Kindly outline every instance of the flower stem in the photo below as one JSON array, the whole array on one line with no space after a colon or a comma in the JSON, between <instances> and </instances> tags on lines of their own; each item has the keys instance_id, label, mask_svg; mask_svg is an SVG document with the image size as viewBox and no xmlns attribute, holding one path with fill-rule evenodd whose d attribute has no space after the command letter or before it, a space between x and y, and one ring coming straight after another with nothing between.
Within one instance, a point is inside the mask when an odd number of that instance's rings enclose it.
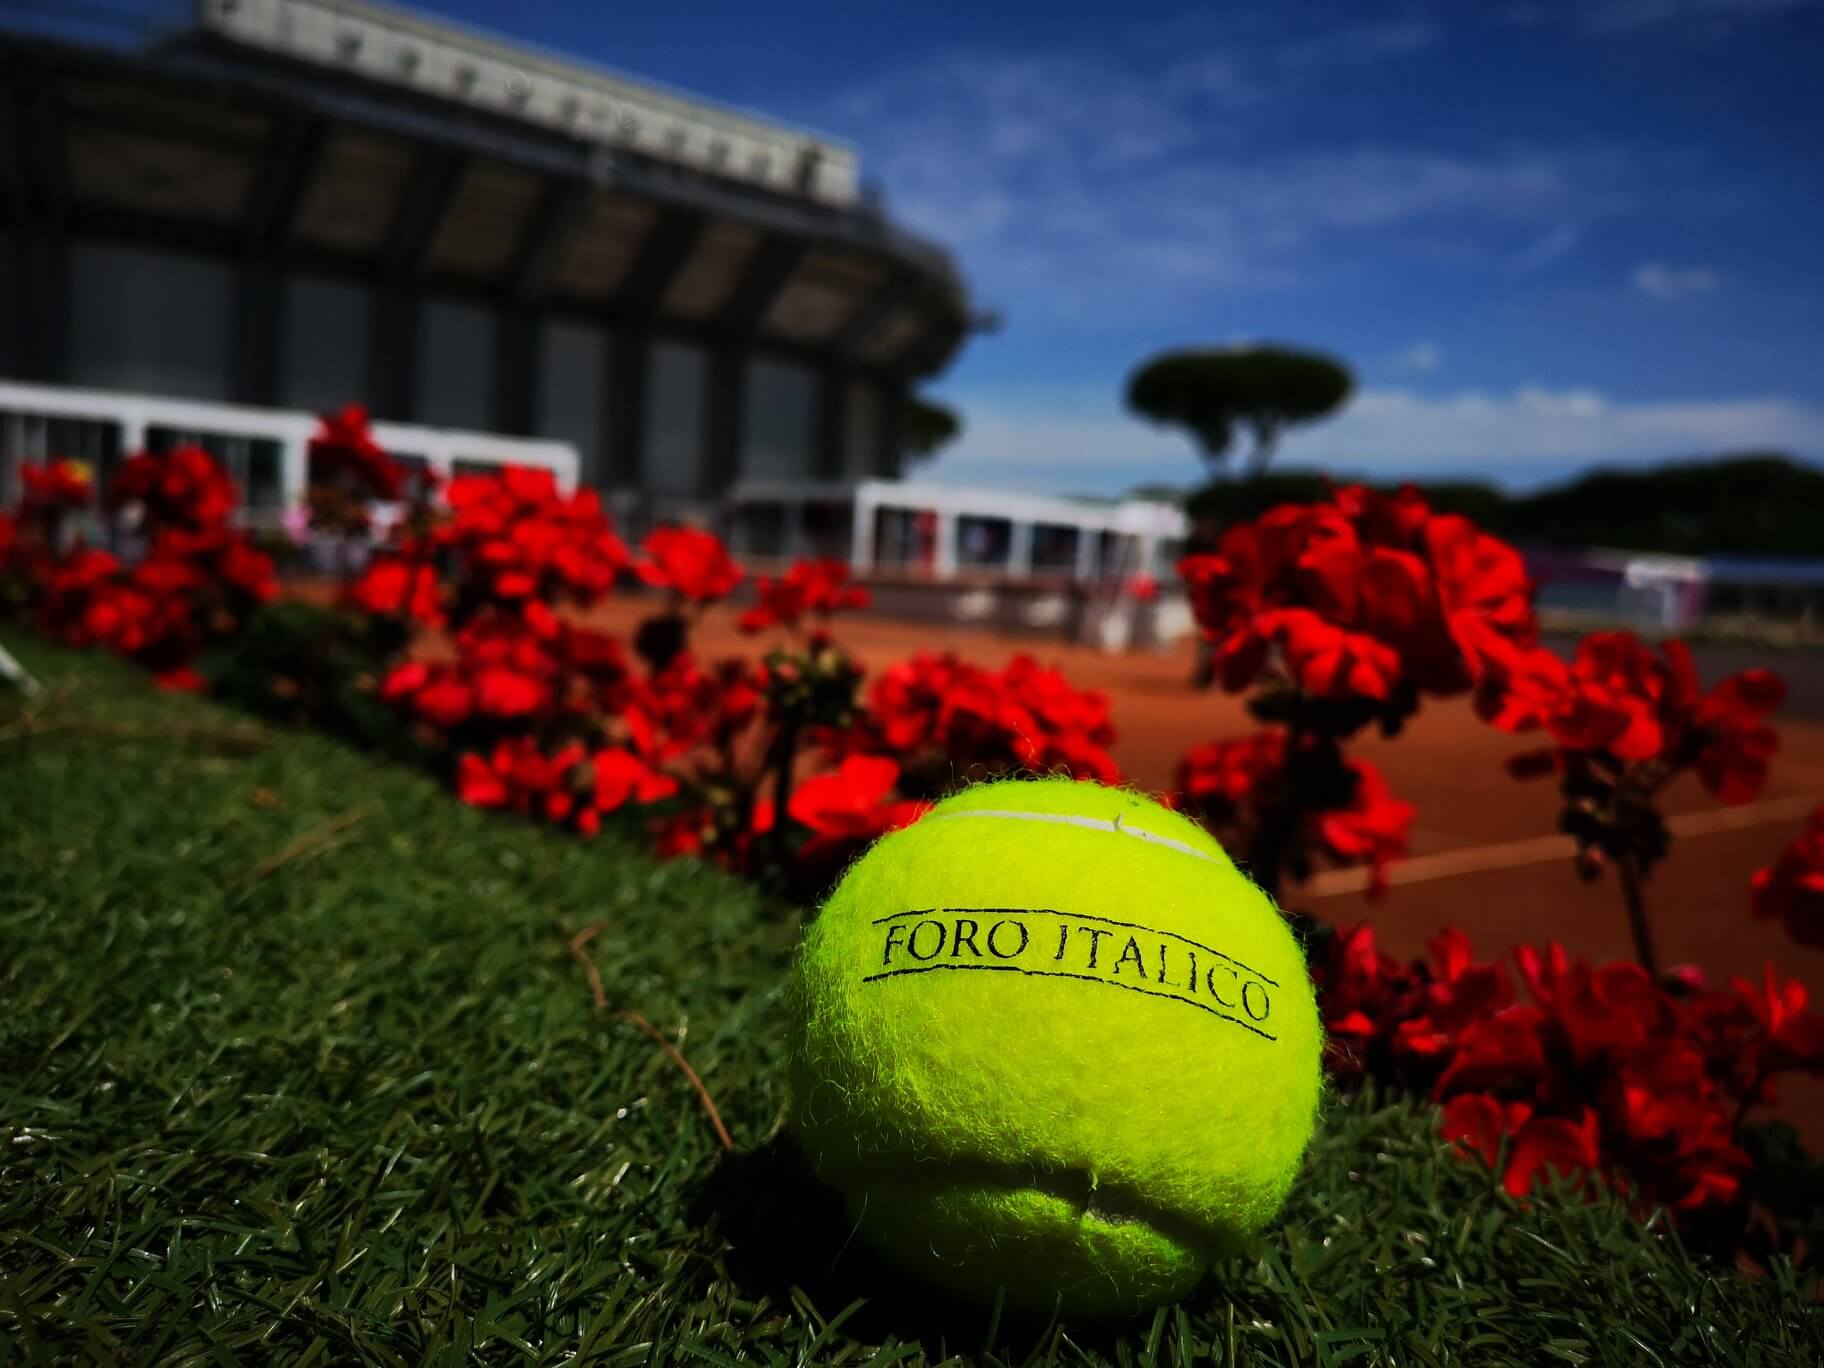
<instances>
[{"instance_id":1,"label":"flower stem","mask_svg":"<svg viewBox=\"0 0 1824 1368\"><path fill-rule=\"evenodd\" d=\"M1660 977L1658 961L1644 900L1641 871L1638 858L1632 851L1623 851L1614 859L1627 913L1637 961L1656 983Z\"/></svg>"}]
</instances>

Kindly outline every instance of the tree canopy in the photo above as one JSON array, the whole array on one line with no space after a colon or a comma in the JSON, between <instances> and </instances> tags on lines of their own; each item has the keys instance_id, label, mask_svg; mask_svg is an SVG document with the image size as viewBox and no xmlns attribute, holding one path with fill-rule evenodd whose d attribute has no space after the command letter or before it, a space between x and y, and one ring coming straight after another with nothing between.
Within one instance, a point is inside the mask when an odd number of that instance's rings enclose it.
<instances>
[{"instance_id":1,"label":"tree canopy","mask_svg":"<svg viewBox=\"0 0 1824 1368\"><path fill-rule=\"evenodd\" d=\"M1526 493L1508 494L1493 485L1459 481L1421 485L1435 511L1464 514L1491 533L1525 545L1561 547L1601 546L1634 551L1694 555L1734 553L1776 556L1824 556L1824 534L1817 510L1824 507L1824 470L1776 453L1744 452L1701 461L1679 461L1642 469L1596 469L1564 483ZM1309 502L1321 497L1330 481L1315 471L1286 471L1243 484L1218 480L1191 494L1185 503L1191 516L1225 525L1254 518L1281 502Z\"/></svg>"},{"instance_id":2,"label":"tree canopy","mask_svg":"<svg viewBox=\"0 0 1824 1368\"><path fill-rule=\"evenodd\" d=\"M1159 354L1144 362L1129 378L1126 397L1129 408L1157 423L1187 428L1210 463L1221 463L1231 451L1237 426L1249 429L1253 439L1251 467L1256 475L1266 466L1285 427L1323 417L1341 405L1354 387L1350 371L1340 362L1322 354L1280 346L1263 345L1250 347L1175 350Z\"/></svg>"},{"instance_id":3,"label":"tree canopy","mask_svg":"<svg viewBox=\"0 0 1824 1368\"><path fill-rule=\"evenodd\" d=\"M955 439L961 431L962 423L956 412L947 406L922 396L912 395L906 401L901 422L901 444L908 456L914 459L926 458Z\"/></svg>"}]
</instances>

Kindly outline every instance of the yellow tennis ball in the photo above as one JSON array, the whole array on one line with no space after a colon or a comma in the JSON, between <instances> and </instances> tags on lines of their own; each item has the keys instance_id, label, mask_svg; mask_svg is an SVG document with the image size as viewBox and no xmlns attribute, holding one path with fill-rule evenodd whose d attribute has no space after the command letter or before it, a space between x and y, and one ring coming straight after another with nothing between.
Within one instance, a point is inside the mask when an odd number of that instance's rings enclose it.
<instances>
[{"instance_id":1,"label":"yellow tennis ball","mask_svg":"<svg viewBox=\"0 0 1824 1368\"><path fill-rule=\"evenodd\" d=\"M1135 792L1055 779L979 784L943 801L913 826L883 838L853 866L807 930L795 961L792 991L792 1123L811 1169L843 1195L859 1233L894 1265L969 1300L991 1302L1002 1287L1011 1307L1092 1317L1128 1314L1189 1293L1209 1264L1231 1254L1279 1212L1313 1130L1320 1092L1321 1028L1302 952L1278 911L1202 828Z\"/></svg>"}]
</instances>

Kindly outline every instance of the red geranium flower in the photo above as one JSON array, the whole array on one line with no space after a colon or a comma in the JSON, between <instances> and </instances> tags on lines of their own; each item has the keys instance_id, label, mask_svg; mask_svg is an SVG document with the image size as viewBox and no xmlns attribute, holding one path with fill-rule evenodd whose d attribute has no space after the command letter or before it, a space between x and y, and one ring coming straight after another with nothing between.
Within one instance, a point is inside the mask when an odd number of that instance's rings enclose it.
<instances>
[{"instance_id":1,"label":"red geranium flower","mask_svg":"<svg viewBox=\"0 0 1824 1368\"><path fill-rule=\"evenodd\" d=\"M811 867L823 866L838 854L851 852L880 835L915 822L928 805L911 801L893 801L890 797L900 777L899 763L883 756L853 755L846 757L836 770L806 779L796 786L786 808L792 819L809 828L813 834L800 856Z\"/></svg>"},{"instance_id":2,"label":"red geranium flower","mask_svg":"<svg viewBox=\"0 0 1824 1368\"><path fill-rule=\"evenodd\" d=\"M21 508L25 513L40 509L73 510L86 506L94 496L93 472L86 463L66 458L57 458L40 465L27 462L20 466L19 473L23 487Z\"/></svg>"},{"instance_id":3,"label":"red geranium flower","mask_svg":"<svg viewBox=\"0 0 1824 1368\"><path fill-rule=\"evenodd\" d=\"M646 558L635 567L642 580L652 586L670 590L693 602L708 602L727 596L743 579L743 573L719 538L707 531L695 527L659 527L647 537L643 547Z\"/></svg>"},{"instance_id":4,"label":"red geranium flower","mask_svg":"<svg viewBox=\"0 0 1824 1368\"><path fill-rule=\"evenodd\" d=\"M405 467L391 458L373 436L365 406L351 403L340 410L319 416L318 427L307 445L308 480L312 485L346 483L362 496L389 502L401 498L406 476Z\"/></svg>"},{"instance_id":5,"label":"red geranium flower","mask_svg":"<svg viewBox=\"0 0 1824 1368\"><path fill-rule=\"evenodd\" d=\"M797 627L806 615L826 619L839 610L867 608L870 598L867 588L849 583L850 568L846 562L830 559L797 561L780 579L762 577L757 584L758 603L740 616L739 625L744 632L757 632L773 626Z\"/></svg>"},{"instance_id":6,"label":"red geranium flower","mask_svg":"<svg viewBox=\"0 0 1824 1368\"><path fill-rule=\"evenodd\" d=\"M371 614L404 617L432 626L443 625L440 584L434 567L426 561L384 553L373 558L349 590L349 598L358 609Z\"/></svg>"},{"instance_id":7,"label":"red geranium flower","mask_svg":"<svg viewBox=\"0 0 1824 1368\"><path fill-rule=\"evenodd\" d=\"M143 452L128 457L115 476L109 490L109 503L113 508L139 507L151 527L206 531L225 526L238 504L238 493L232 479L204 448L186 443L158 457Z\"/></svg>"},{"instance_id":8,"label":"red geranium flower","mask_svg":"<svg viewBox=\"0 0 1824 1368\"><path fill-rule=\"evenodd\" d=\"M1346 762L1357 778L1353 798L1347 807L1319 811L1314 817L1317 833L1333 855L1344 863L1367 863L1371 870L1370 896L1379 896L1387 889L1386 866L1407 854L1410 828L1417 811L1413 804L1394 798L1380 773L1365 760L1353 759Z\"/></svg>"},{"instance_id":9,"label":"red geranium flower","mask_svg":"<svg viewBox=\"0 0 1824 1368\"><path fill-rule=\"evenodd\" d=\"M1820 804L1809 816L1803 832L1783 852L1774 864L1755 873L1751 885L1751 906L1756 917L1777 918L1785 924L1788 934L1800 944L1816 947L1824 946L1824 804Z\"/></svg>"}]
</instances>

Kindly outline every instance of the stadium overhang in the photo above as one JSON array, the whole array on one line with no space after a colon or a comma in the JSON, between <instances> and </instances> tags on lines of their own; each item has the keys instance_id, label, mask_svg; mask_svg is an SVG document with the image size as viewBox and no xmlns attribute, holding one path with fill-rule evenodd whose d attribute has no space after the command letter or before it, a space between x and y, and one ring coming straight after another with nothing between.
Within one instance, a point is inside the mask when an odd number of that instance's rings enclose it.
<instances>
[{"instance_id":1,"label":"stadium overhang","mask_svg":"<svg viewBox=\"0 0 1824 1368\"><path fill-rule=\"evenodd\" d=\"M318 271L361 282L376 298L370 402L394 418L414 419L411 370L425 296L477 301L500 319L490 412L504 431L532 431L532 331L553 318L687 342L708 350L710 422L739 398L741 359L759 353L786 357L834 378L818 421L827 447L846 421L838 391L844 376L876 380L887 407L950 360L971 326L967 291L944 250L898 227L860 187L854 153L840 143L395 10L343 0L200 0L193 25L148 47L122 49L0 33L0 190L12 259L10 373L23 379L60 381L69 344L62 243L98 239L203 254L235 264L234 382L221 398L275 403L274 315L287 272ZM640 356L615 361L622 407L641 379ZM720 479L734 477L736 435L723 434ZM638 415L621 414L609 427L637 426Z\"/></svg>"}]
</instances>

